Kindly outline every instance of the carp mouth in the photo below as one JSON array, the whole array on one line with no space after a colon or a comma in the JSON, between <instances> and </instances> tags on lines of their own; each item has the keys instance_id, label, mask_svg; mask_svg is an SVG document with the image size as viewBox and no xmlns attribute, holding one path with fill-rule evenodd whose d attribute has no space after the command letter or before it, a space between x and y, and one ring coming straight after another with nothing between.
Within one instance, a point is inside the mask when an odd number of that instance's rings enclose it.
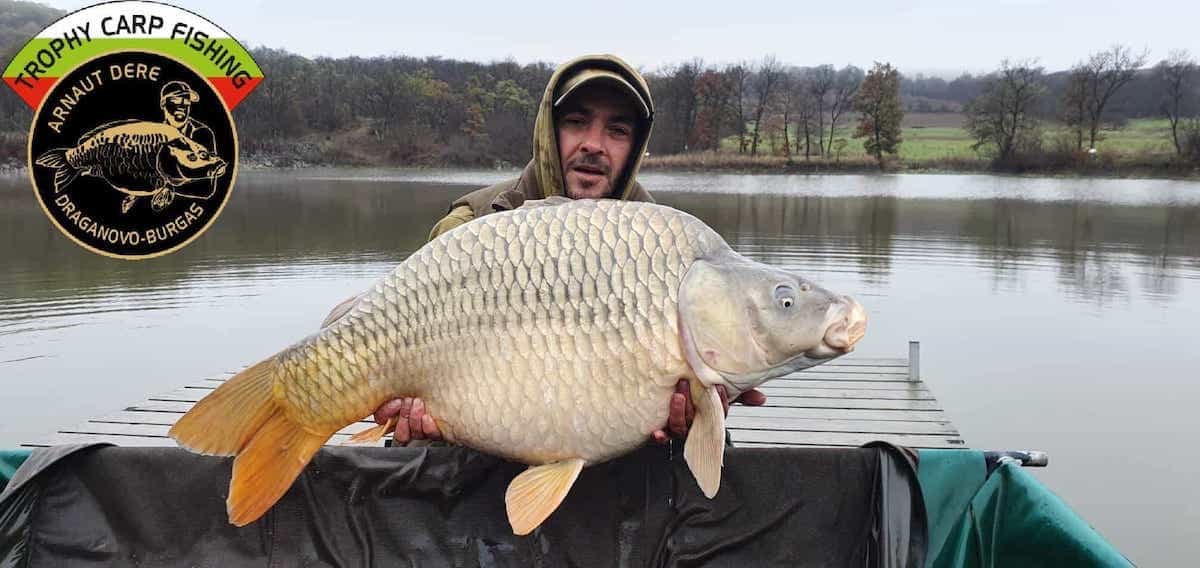
<instances>
[{"instance_id":1,"label":"carp mouth","mask_svg":"<svg viewBox=\"0 0 1200 568\"><path fill-rule=\"evenodd\" d=\"M830 359L852 352L856 343L865 335L867 320L866 312L859 302L848 296L841 296L838 303L831 305L827 312L824 324L825 330L820 343L817 347L802 354L815 359Z\"/></svg>"}]
</instances>

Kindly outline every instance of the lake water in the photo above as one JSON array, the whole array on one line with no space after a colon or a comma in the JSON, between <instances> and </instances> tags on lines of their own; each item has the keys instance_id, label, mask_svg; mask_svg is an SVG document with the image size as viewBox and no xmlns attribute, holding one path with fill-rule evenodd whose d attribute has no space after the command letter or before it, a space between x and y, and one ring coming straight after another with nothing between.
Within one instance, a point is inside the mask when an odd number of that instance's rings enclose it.
<instances>
[{"instance_id":1,"label":"lake water","mask_svg":"<svg viewBox=\"0 0 1200 568\"><path fill-rule=\"evenodd\" d=\"M871 313L870 330L857 351L866 356L903 356L909 339L922 341L922 373L972 448L1048 450L1052 465L1036 474L1130 558L1145 565L1180 565L1188 544L1200 539L1200 460L1195 451L1200 411L1200 183L1150 180L1081 180L939 175L857 176L768 176L649 173L641 180L662 202L694 213L718 230L736 249L762 261L794 269L833 289L857 297ZM511 172L308 170L283 173L244 173L220 219L204 236L176 254L141 262L111 260L84 251L50 226L23 178L0 179L0 447L11 446L187 383L246 365L315 330L331 306L364 288L423 243L428 230L451 199Z\"/></svg>"}]
</instances>

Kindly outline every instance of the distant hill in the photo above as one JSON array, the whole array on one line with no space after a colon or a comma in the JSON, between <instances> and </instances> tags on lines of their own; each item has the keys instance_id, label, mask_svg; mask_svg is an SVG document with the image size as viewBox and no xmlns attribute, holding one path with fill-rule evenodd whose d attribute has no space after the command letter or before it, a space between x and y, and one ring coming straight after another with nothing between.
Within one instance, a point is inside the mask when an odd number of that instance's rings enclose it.
<instances>
[{"instance_id":1,"label":"distant hill","mask_svg":"<svg viewBox=\"0 0 1200 568\"><path fill-rule=\"evenodd\" d=\"M65 11L32 2L5 0L0 0L0 56L3 56L3 64L7 63L15 52L30 38L44 28L50 23L64 15Z\"/></svg>"},{"instance_id":2,"label":"distant hill","mask_svg":"<svg viewBox=\"0 0 1200 568\"><path fill-rule=\"evenodd\" d=\"M63 16L67 12L36 3L10 0L0 0L0 67L6 66L19 49L33 36L52 22ZM24 133L29 127L32 113L19 97L7 87L3 87L0 96L0 167L24 162Z\"/></svg>"}]
</instances>

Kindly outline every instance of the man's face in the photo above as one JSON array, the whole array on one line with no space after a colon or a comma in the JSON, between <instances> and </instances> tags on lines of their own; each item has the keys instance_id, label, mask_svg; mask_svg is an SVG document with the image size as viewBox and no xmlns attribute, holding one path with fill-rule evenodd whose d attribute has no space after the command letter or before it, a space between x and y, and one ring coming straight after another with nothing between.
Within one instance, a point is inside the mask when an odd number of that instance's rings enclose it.
<instances>
[{"instance_id":1,"label":"man's face","mask_svg":"<svg viewBox=\"0 0 1200 568\"><path fill-rule=\"evenodd\" d=\"M636 110L627 95L606 85L585 85L564 101L557 114L556 127L559 154L567 196L573 199L610 197L617 177L622 173L629 160L634 137Z\"/></svg>"},{"instance_id":2,"label":"man's face","mask_svg":"<svg viewBox=\"0 0 1200 568\"><path fill-rule=\"evenodd\" d=\"M189 116L191 103L188 97L184 95L169 95L163 99L162 106L167 122L173 126L177 127L186 122Z\"/></svg>"}]
</instances>

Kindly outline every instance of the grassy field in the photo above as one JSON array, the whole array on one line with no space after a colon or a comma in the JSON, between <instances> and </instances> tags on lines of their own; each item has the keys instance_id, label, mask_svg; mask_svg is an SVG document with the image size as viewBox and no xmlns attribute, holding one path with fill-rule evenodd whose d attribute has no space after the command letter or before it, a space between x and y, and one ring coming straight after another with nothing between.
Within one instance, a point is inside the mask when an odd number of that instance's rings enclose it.
<instances>
[{"instance_id":1,"label":"grassy field","mask_svg":"<svg viewBox=\"0 0 1200 568\"><path fill-rule=\"evenodd\" d=\"M944 113L909 113L905 117L899 155L901 161L913 165L925 162L951 161L957 163L976 160L986 161L987 157L972 149L974 141L964 127L966 118L960 114ZM1103 131L1103 139L1097 144L1099 153L1111 153L1127 157L1136 156L1168 158L1174 151L1170 138L1168 122L1164 119L1134 119L1119 129ZM835 139L844 138L847 142L841 159L854 161L869 158L862 146L862 140L852 138L853 130L852 123L848 120L835 131ZM1046 123L1043 127L1046 148L1053 147L1057 139L1070 136L1064 125ZM723 140L722 151L736 153L737 141L736 136ZM767 140L766 151L779 156L782 152L782 143L776 139L774 149Z\"/></svg>"}]
</instances>

